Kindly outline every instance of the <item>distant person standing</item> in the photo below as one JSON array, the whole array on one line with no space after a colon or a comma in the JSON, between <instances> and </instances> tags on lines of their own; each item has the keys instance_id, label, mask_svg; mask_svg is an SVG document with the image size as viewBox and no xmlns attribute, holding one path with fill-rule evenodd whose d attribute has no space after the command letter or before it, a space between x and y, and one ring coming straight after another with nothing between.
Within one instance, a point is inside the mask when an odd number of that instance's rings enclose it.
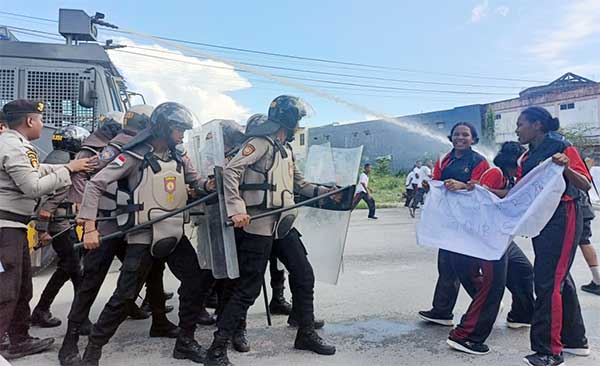
<instances>
[{"instance_id":1,"label":"distant person standing","mask_svg":"<svg viewBox=\"0 0 600 366\"><path fill-rule=\"evenodd\" d=\"M591 223L595 217L594 211L590 199L588 192L582 191L580 203L583 217L583 231L579 243L579 247L590 270L592 275L592 281L588 284L581 286L581 290L597 295L600 295L600 268L598 263L598 259L596 251L590 239L592 235L591 227ZM586 157L585 162L589 172L594 163L592 159ZM596 189L595 184L592 189Z\"/></svg>"},{"instance_id":2,"label":"distant person standing","mask_svg":"<svg viewBox=\"0 0 600 366\"><path fill-rule=\"evenodd\" d=\"M412 200L416 191L413 188L413 180L415 179L414 166L413 168L410 172L406 177L405 184L406 192L406 196L405 207L409 207Z\"/></svg>"},{"instance_id":3,"label":"distant person standing","mask_svg":"<svg viewBox=\"0 0 600 366\"><path fill-rule=\"evenodd\" d=\"M371 171L371 164L368 163L364 165L364 169L359 178L359 182L356 189L353 206L354 208L359 203L361 199L367 203L369 210L368 218L373 219L378 219L375 215L375 211L376 207L374 198L372 196L372 189L368 188L369 180L369 175Z\"/></svg>"}]
</instances>

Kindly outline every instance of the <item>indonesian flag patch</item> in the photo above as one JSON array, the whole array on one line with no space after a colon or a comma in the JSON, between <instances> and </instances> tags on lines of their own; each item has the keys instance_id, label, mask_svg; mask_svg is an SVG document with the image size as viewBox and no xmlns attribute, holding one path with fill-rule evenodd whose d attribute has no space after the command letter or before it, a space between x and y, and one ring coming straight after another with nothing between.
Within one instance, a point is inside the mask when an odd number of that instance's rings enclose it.
<instances>
[{"instance_id":1,"label":"indonesian flag patch","mask_svg":"<svg viewBox=\"0 0 600 366\"><path fill-rule=\"evenodd\" d=\"M118 156L113 161L119 166L123 166L125 164L126 160L125 156L121 154Z\"/></svg>"}]
</instances>

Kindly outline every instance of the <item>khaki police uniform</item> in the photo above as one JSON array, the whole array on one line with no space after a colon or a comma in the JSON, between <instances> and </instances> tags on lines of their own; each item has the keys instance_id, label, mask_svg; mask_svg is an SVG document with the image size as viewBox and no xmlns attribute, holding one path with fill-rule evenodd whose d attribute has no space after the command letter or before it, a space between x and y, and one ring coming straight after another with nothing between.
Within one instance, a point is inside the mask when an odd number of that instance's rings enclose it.
<instances>
[{"instance_id":1,"label":"khaki police uniform","mask_svg":"<svg viewBox=\"0 0 600 366\"><path fill-rule=\"evenodd\" d=\"M200 178L189 159L174 156L171 151L157 152L148 144L142 143L119 155L89 181L86 189L78 218L93 220L97 216L99 199L111 183L121 181L121 185L127 187L134 201L134 206L141 203L140 198L144 200L143 208L133 213L137 223L145 222L141 213L148 212L153 207L173 205L172 209L185 206L185 198L181 201L181 188L187 196L185 184L189 184L201 193L205 194L204 186L207 180ZM156 248L157 229L160 225L152 227L127 235L127 250L115 292L103 310L89 338L91 344L101 346L107 343L123 320L125 302L135 298L139 284L144 282L155 259L151 254L151 248ZM182 233L178 243L170 254L166 257L166 261L174 275L182 282L179 291L180 298L179 325L183 334L193 335L196 325L197 315L202 309L205 297L213 285L212 272L200 270L196 253L186 236ZM174 165L179 167L181 176L160 176L161 172L170 171L176 158L180 162ZM154 188L154 195L162 197L153 202L144 188L149 186ZM158 163L161 167L160 171L154 174L149 159ZM177 223L170 222L170 226L184 225L182 220ZM158 211L157 217L165 213Z\"/></svg>"},{"instance_id":2,"label":"khaki police uniform","mask_svg":"<svg viewBox=\"0 0 600 366\"><path fill-rule=\"evenodd\" d=\"M34 211L38 199L45 195L53 194L58 190L71 184L70 173L66 166L40 164L38 154L32 143L15 130L7 130L0 137L0 281L2 288L0 295L0 334L8 332L12 344L28 337L30 309L29 304L32 294L31 268L27 235L27 224ZM40 113L44 110L42 104L36 113ZM34 113L32 110L20 113ZM4 112L8 113L6 104Z\"/></svg>"},{"instance_id":3,"label":"khaki police uniform","mask_svg":"<svg viewBox=\"0 0 600 366\"><path fill-rule=\"evenodd\" d=\"M87 252L83 258L83 276L79 290L75 295L68 317L70 326L75 329L79 328L89 317L89 313L115 257L123 263L127 244L124 237L119 237L102 242L99 248ZM102 139L93 135L89 136L95 138L91 141L86 141L84 148L77 155L83 157L97 156L97 166L95 171L88 174L74 174L73 179L73 185L69 192L69 197L79 198L78 204L82 202L85 192L85 188L91 178L104 168L123 151L122 147L132 139L136 132L129 130L123 130L111 140ZM164 317L165 309L164 288L162 279L164 264L157 263L152 269L147 281L147 295L152 309L153 325L158 317ZM109 209L116 207L115 198L104 193L100 196L98 217L107 217L113 214ZM119 231L116 220L97 221L97 228L100 235L104 236ZM137 306L133 298L126 306L128 313L133 312ZM110 184L111 189L116 189L117 181ZM137 295L141 289L141 284L139 284Z\"/></svg>"},{"instance_id":4,"label":"khaki police uniform","mask_svg":"<svg viewBox=\"0 0 600 366\"><path fill-rule=\"evenodd\" d=\"M291 146L278 144L270 137L255 137L248 140L233 159L228 163L223 172L224 192L228 216L231 217L237 214L245 214L254 215L294 204L294 192L310 197L325 193L328 189L307 182L295 165ZM238 258L240 269L240 276L217 324L219 337L231 337L239 325L239 321L245 317L248 309L259 296L267 262L270 256L277 224L280 216L269 216L258 220L254 220L242 230L236 230L236 241L238 248ZM270 186L271 191L254 189ZM295 268L286 259L287 269ZM290 283L293 290L292 276L290 272ZM261 175L266 178L261 182L258 180ZM268 177L278 177L269 182ZM273 193L274 198L265 197ZM274 172L272 167L277 167L278 171ZM312 300L312 287L310 291ZM312 281L314 285L314 275Z\"/></svg>"}]
</instances>

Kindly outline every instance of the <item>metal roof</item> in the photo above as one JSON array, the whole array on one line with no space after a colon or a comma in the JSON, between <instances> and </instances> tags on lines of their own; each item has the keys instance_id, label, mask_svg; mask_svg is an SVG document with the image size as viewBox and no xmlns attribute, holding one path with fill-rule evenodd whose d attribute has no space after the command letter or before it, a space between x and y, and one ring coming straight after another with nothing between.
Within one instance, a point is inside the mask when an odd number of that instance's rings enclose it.
<instances>
[{"instance_id":1,"label":"metal roof","mask_svg":"<svg viewBox=\"0 0 600 366\"><path fill-rule=\"evenodd\" d=\"M574 73L568 72L549 84L540 86L531 87L522 91L519 95L526 98L538 96L544 94L568 91L584 87L598 85L598 83L594 81L575 74Z\"/></svg>"},{"instance_id":2,"label":"metal roof","mask_svg":"<svg viewBox=\"0 0 600 366\"><path fill-rule=\"evenodd\" d=\"M98 64L102 66L114 75L118 77L122 77L102 46L94 43L82 43L75 45L29 42L18 42L0 41L0 57L6 57L45 60Z\"/></svg>"}]
</instances>

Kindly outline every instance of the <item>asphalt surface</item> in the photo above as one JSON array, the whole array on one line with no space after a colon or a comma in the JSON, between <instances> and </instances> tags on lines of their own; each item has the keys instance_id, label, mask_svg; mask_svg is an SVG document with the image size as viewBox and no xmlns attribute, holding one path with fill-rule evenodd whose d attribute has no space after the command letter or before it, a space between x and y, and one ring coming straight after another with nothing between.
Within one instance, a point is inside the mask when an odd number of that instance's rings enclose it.
<instances>
[{"instance_id":1,"label":"asphalt surface","mask_svg":"<svg viewBox=\"0 0 600 366\"><path fill-rule=\"evenodd\" d=\"M506 292L504 301L505 305L487 342L492 351L487 356L472 356L450 350L445 342L450 328L426 324L417 317L417 311L429 308L437 275L435 250L417 246L415 242L415 222L404 209L378 210L379 221L367 220L367 211L357 211L353 214L345 254L344 271L337 286L316 283L316 315L328 323L320 333L337 345L338 353L333 356L320 356L292 348L296 331L286 326L286 317L274 317L273 327L267 327L262 298L250 310L248 330L252 351L243 355L230 350L230 359L237 365L430 365L481 365L492 366L521 365L523 356L530 353L528 331L506 329L505 320L510 302L510 293ZM148 338L150 320L127 320L104 350L101 365L192 365L191 361L181 361L170 357L175 340ZM590 357L566 356L566 365L600 365L600 297L579 291L579 294L592 352ZM58 365L57 353L67 325L63 323L61 327L50 329L33 328L31 333L37 337L56 336L56 343L49 352L14 361L13 365ZM118 274L118 262L116 262L92 311L92 321L96 318L114 288ZM72 298L71 286L64 286L52 309L54 315L65 320ZM591 276L582 256L578 253L571 272L578 286L590 281ZM195 334L201 345L208 345L212 339L213 327L200 327ZM50 274L47 273L34 279L34 305ZM455 312L455 321L468 306L466 293L462 291ZM174 292L179 282L167 271L165 287ZM520 240L518 245L532 258L531 244L526 240ZM600 233L600 222L596 220L593 231ZM168 315L172 321L177 322L176 311ZM81 337L80 348L85 347L85 337ZM177 295L170 303L177 304Z\"/></svg>"}]
</instances>

